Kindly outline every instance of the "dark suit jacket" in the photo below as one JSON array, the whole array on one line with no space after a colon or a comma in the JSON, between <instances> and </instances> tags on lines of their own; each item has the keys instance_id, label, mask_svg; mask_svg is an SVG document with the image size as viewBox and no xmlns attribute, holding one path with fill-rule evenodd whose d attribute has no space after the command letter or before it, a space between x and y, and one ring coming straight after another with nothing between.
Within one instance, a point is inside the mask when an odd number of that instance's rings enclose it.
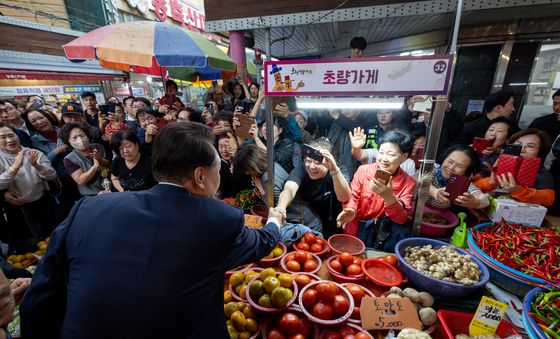
<instances>
[{"instance_id":1,"label":"dark suit jacket","mask_svg":"<svg viewBox=\"0 0 560 339\"><path fill-rule=\"evenodd\" d=\"M190 195L183 189L172 185L160 184L147 191L116 193L83 199L77 203L67 219L53 232L46 255L38 266L31 285L20 307L22 336L27 339L44 338L103 338L128 339L150 338L228 338L223 311L223 284L225 271L242 264L253 262L269 253L279 239L279 229L271 222L261 230L244 228L243 212L217 200Z\"/></svg>"},{"instance_id":2,"label":"dark suit jacket","mask_svg":"<svg viewBox=\"0 0 560 339\"><path fill-rule=\"evenodd\" d=\"M560 121L558 121L557 115L554 113L548 115L537 118L530 124L528 128L536 128L545 131L550 137L553 143L560 133Z\"/></svg>"}]
</instances>

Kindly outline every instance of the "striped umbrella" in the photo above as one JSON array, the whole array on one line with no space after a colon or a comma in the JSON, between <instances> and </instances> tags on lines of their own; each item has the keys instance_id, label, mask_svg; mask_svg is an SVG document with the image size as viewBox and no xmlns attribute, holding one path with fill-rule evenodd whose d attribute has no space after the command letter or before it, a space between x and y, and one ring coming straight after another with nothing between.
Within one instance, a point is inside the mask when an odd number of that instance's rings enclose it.
<instances>
[{"instance_id":1,"label":"striped umbrella","mask_svg":"<svg viewBox=\"0 0 560 339\"><path fill-rule=\"evenodd\" d=\"M184 77L196 75L199 69L202 73L212 71L211 76L215 76L221 70L233 71L236 67L235 62L212 43L199 34L179 28L180 27L160 22L146 21L108 25L89 32L63 46L67 58L71 60L98 59L101 66L117 70L156 75L160 75L168 68L171 77L175 73Z\"/></svg>"}]
</instances>

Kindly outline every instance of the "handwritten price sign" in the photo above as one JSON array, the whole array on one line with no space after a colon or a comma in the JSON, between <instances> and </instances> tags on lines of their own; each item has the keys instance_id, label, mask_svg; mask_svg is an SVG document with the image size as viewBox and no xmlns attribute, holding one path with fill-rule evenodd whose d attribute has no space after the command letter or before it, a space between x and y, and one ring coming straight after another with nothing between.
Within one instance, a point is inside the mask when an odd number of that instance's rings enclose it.
<instances>
[{"instance_id":1,"label":"handwritten price sign","mask_svg":"<svg viewBox=\"0 0 560 339\"><path fill-rule=\"evenodd\" d=\"M363 297L360 309L362 327L367 330L393 329L398 330L406 328L413 328L421 330L421 324L416 309L411 301L407 298L375 298Z\"/></svg>"},{"instance_id":2,"label":"handwritten price sign","mask_svg":"<svg viewBox=\"0 0 560 339\"><path fill-rule=\"evenodd\" d=\"M469 327L469 331L471 336L479 335L494 334L496 331L508 307L507 305L492 299L483 296Z\"/></svg>"}]
</instances>

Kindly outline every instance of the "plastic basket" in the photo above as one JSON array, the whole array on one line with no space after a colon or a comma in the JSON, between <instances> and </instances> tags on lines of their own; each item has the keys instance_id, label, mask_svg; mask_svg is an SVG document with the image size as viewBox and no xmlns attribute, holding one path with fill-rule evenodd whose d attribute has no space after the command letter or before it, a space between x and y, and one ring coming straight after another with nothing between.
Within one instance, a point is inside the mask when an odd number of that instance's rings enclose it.
<instances>
[{"instance_id":1,"label":"plastic basket","mask_svg":"<svg viewBox=\"0 0 560 339\"><path fill-rule=\"evenodd\" d=\"M441 310L437 312L442 331L442 337L445 339L454 339L456 335L463 334L469 334L469 326L474 315L472 314L446 310ZM497 329L496 334L502 338L519 334L512 324L502 319Z\"/></svg>"},{"instance_id":2,"label":"plastic basket","mask_svg":"<svg viewBox=\"0 0 560 339\"><path fill-rule=\"evenodd\" d=\"M337 234L332 236L328 240L328 247L332 250L333 254L340 254L343 252L348 252L354 256L360 256L365 250L365 244L359 239L353 236L345 234Z\"/></svg>"}]
</instances>

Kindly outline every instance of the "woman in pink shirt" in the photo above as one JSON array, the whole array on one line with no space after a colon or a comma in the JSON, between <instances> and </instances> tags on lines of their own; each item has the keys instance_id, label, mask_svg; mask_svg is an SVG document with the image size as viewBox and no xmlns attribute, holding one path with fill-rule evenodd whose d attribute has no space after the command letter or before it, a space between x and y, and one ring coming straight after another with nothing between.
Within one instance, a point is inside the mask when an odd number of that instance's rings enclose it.
<instances>
[{"instance_id":1,"label":"woman in pink shirt","mask_svg":"<svg viewBox=\"0 0 560 339\"><path fill-rule=\"evenodd\" d=\"M352 196L350 200L343 205L343 211L338 215L337 225L344 228L344 233L357 236L359 228L359 222L388 217L393 223L393 227L397 224L401 225L406 222L411 212L414 193L416 186L415 180L403 171L400 166L408 157L413 147L413 139L408 133L397 131L389 131L383 135L380 141L379 152L375 163L360 166L354 176L351 184ZM379 169L391 176L386 184L383 179L376 177L376 173ZM403 238L402 233L406 233L406 227L398 230Z\"/></svg>"}]
</instances>

